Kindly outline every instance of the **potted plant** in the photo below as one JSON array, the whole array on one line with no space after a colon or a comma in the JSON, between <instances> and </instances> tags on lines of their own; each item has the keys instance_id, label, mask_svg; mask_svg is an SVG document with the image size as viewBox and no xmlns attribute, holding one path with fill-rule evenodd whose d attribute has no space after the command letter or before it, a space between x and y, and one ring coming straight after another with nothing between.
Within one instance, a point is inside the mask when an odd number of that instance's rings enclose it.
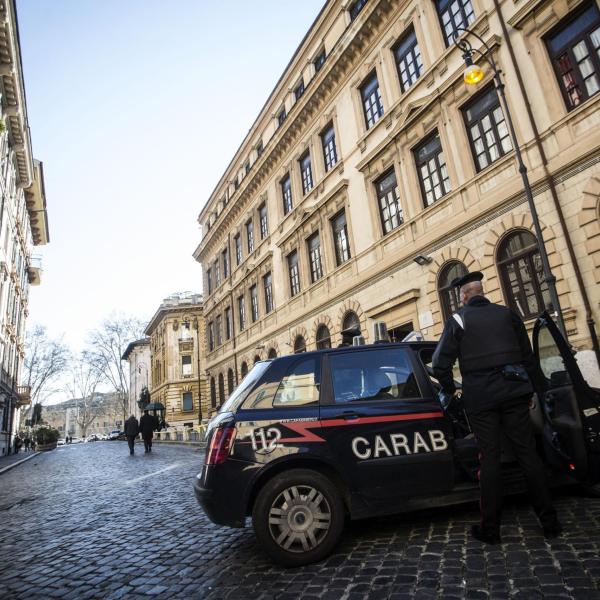
<instances>
[{"instance_id":1,"label":"potted plant","mask_svg":"<svg viewBox=\"0 0 600 600\"><path fill-rule=\"evenodd\" d=\"M44 426L45 427L39 427L35 432L36 439L37 445L37 449L41 451L47 451L55 449L57 447L57 443L59 436L59 431L53 428Z\"/></svg>"}]
</instances>

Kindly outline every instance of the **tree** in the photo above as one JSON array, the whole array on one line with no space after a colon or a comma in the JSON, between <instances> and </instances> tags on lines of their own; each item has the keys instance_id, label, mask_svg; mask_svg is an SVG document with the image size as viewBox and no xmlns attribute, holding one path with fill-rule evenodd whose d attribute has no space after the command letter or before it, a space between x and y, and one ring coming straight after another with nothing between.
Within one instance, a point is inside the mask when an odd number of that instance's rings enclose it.
<instances>
[{"instance_id":1,"label":"tree","mask_svg":"<svg viewBox=\"0 0 600 600\"><path fill-rule=\"evenodd\" d=\"M94 360L86 352L82 352L80 356L71 364L70 377L67 383L65 391L75 400L76 406L76 421L81 429L81 436L86 437L88 427L94 420L98 413L98 404L95 399L96 390L102 378L102 374L97 368Z\"/></svg>"},{"instance_id":2,"label":"tree","mask_svg":"<svg viewBox=\"0 0 600 600\"><path fill-rule=\"evenodd\" d=\"M94 330L89 334L87 355L94 364L96 369L102 374L102 380L111 386L114 391L118 396L119 403L125 422L129 401L129 375L127 362L120 360L130 342L143 337L144 323L135 317L114 313L101 323L100 327Z\"/></svg>"},{"instance_id":3,"label":"tree","mask_svg":"<svg viewBox=\"0 0 600 600\"><path fill-rule=\"evenodd\" d=\"M51 395L58 391L57 384L61 377L65 374L71 355L69 348L64 344L61 338L55 339L49 337L46 328L39 325L27 332L25 340L25 356L23 366L23 373L22 384L31 387L31 405L25 413L26 418L31 410L33 419L39 421L41 417L41 408L35 408Z\"/></svg>"}]
</instances>

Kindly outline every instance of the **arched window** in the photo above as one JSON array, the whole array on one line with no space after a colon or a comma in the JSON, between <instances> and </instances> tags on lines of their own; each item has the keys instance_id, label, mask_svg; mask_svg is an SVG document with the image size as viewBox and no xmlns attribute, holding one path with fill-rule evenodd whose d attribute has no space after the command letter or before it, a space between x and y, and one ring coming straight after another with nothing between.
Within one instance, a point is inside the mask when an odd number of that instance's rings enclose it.
<instances>
[{"instance_id":1,"label":"arched window","mask_svg":"<svg viewBox=\"0 0 600 600\"><path fill-rule=\"evenodd\" d=\"M326 325L322 324L317 328L316 339L316 349L324 349L331 348L331 342L330 331Z\"/></svg>"},{"instance_id":2,"label":"arched window","mask_svg":"<svg viewBox=\"0 0 600 600\"><path fill-rule=\"evenodd\" d=\"M268 352L268 358L271 359L277 358L277 352L275 348L271 348Z\"/></svg>"},{"instance_id":3,"label":"arched window","mask_svg":"<svg viewBox=\"0 0 600 600\"><path fill-rule=\"evenodd\" d=\"M246 362L244 360L241 365L241 374L242 380L247 375L248 371L248 367Z\"/></svg>"},{"instance_id":4,"label":"arched window","mask_svg":"<svg viewBox=\"0 0 600 600\"><path fill-rule=\"evenodd\" d=\"M294 341L294 353L301 353L306 352L306 343L304 337L301 335L297 335Z\"/></svg>"},{"instance_id":5,"label":"arched window","mask_svg":"<svg viewBox=\"0 0 600 600\"><path fill-rule=\"evenodd\" d=\"M347 330L354 329L358 329L360 332L360 321L358 315L353 311L348 311L345 315L343 319L342 326L342 332Z\"/></svg>"},{"instance_id":6,"label":"arched window","mask_svg":"<svg viewBox=\"0 0 600 600\"><path fill-rule=\"evenodd\" d=\"M228 369L228 378L227 376L228 382L228 395L232 395L234 388L234 374L232 368Z\"/></svg>"},{"instance_id":7,"label":"arched window","mask_svg":"<svg viewBox=\"0 0 600 600\"><path fill-rule=\"evenodd\" d=\"M210 382L210 392L211 408L214 408L213 409L217 407L216 388L215 381L214 377L211 377Z\"/></svg>"},{"instance_id":8,"label":"arched window","mask_svg":"<svg viewBox=\"0 0 600 600\"><path fill-rule=\"evenodd\" d=\"M537 240L529 231L520 230L508 235L501 244L498 252L497 261L506 300L509 306L525 320L537 317L544 309L553 310L547 285L543 280L543 270Z\"/></svg>"},{"instance_id":9,"label":"arched window","mask_svg":"<svg viewBox=\"0 0 600 600\"><path fill-rule=\"evenodd\" d=\"M256 355L255 355L253 360L253 364L255 364L261 360L260 356Z\"/></svg>"},{"instance_id":10,"label":"arched window","mask_svg":"<svg viewBox=\"0 0 600 600\"><path fill-rule=\"evenodd\" d=\"M222 405L225 401L225 400L224 378L222 373L220 373L218 377L219 400L219 405Z\"/></svg>"},{"instance_id":11,"label":"arched window","mask_svg":"<svg viewBox=\"0 0 600 600\"><path fill-rule=\"evenodd\" d=\"M452 281L465 275L468 271L465 265L459 261L453 261L446 264L443 268L438 279L438 291L441 304L443 319L445 321L460 308L459 288L452 287Z\"/></svg>"}]
</instances>

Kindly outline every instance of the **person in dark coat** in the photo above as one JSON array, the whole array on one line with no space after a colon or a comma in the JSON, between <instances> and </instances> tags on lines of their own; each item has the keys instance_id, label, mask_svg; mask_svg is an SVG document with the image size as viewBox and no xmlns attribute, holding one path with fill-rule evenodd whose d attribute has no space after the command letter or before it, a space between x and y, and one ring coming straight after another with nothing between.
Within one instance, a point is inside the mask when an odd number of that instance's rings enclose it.
<instances>
[{"instance_id":1,"label":"person in dark coat","mask_svg":"<svg viewBox=\"0 0 600 600\"><path fill-rule=\"evenodd\" d=\"M140 430L138 421L134 415L131 415L125 423L125 434L129 445L130 455L134 454L135 439L136 439L138 435Z\"/></svg>"},{"instance_id":2,"label":"person in dark coat","mask_svg":"<svg viewBox=\"0 0 600 600\"><path fill-rule=\"evenodd\" d=\"M462 379L462 401L479 448L480 467L479 471L481 524L472 526L472 535L481 541L492 544L500 542L501 506L502 502L501 473L501 439L505 434L526 477L531 501L543 528L545 537L556 537L561 531L536 446L529 410L533 392L530 378L535 377L535 364L530 341L523 322L519 316L505 306L491 303L484 295L481 272L473 272L455 280L453 284L460 289L460 296L463 307L448 319L433 358L433 371L447 397L456 397L458 393L454 384L453 365L458 358Z\"/></svg>"},{"instance_id":3,"label":"person in dark coat","mask_svg":"<svg viewBox=\"0 0 600 600\"><path fill-rule=\"evenodd\" d=\"M151 452L153 434L155 426L155 418L149 414L148 410L146 408L140 420L139 428L144 442L145 453Z\"/></svg>"}]
</instances>

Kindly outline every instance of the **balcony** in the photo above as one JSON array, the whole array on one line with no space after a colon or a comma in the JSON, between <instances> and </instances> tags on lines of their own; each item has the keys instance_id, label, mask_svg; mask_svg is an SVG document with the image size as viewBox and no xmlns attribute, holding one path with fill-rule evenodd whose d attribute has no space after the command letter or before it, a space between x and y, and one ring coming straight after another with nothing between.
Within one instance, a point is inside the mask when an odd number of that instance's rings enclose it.
<instances>
[{"instance_id":1,"label":"balcony","mask_svg":"<svg viewBox=\"0 0 600 600\"><path fill-rule=\"evenodd\" d=\"M32 256L29 263L28 268L28 280L30 284L36 286L41 284L42 263L41 256Z\"/></svg>"},{"instance_id":2,"label":"balcony","mask_svg":"<svg viewBox=\"0 0 600 600\"><path fill-rule=\"evenodd\" d=\"M17 392L18 404L21 406L26 406L31 404L31 386L17 386L16 391Z\"/></svg>"},{"instance_id":3,"label":"balcony","mask_svg":"<svg viewBox=\"0 0 600 600\"><path fill-rule=\"evenodd\" d=\"M182 352L189 352L193 351L194 343L193 337L189 336L190 337L180 337L178 341L179 341L179 351Z\"/></svg>"}]
</instances>

